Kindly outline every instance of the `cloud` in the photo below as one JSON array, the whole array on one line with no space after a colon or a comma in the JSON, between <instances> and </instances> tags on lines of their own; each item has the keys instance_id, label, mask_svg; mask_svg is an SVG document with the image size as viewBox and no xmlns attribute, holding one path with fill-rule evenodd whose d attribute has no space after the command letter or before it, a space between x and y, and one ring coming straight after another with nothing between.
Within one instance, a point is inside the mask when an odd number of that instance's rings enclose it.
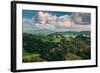
<instances>
[{"instance_id":1,"label":"cloud","mask_svg":"<svg viewBox=\"0 0 100 73\"><path fill-rule=\"evenodd\" d=\"M31 21L32 22L31 20L24 18L23 17L22 26L23 28L21 29L25 32L29 32L28 31L33 29L31 23L32 25Z\"/></svg>"},{"instance_id":2,"label":"cloud","mask_svg":"<svg viewBox=\"0 0 100 73\"><path fill-rule=\"evenodd\" d=\"M32 30L45 29L54 30L55 29L55 25L53 24L46 24L34 23L34 20L36 19L29 19L23 18L23 22L22 20L23 26L23 31L28 31Z\"/></svg>"},{"instance_id":3,"label":"cloud","mask_svg":"<svg viewBox=\"0 0 100 73\"><path fill-rule=\"evenodd\" d=\"M35 22L34 24L34 19L31 19L23 18L22 22L23 28L22 30L26 32L31 32L29 31L36 30L37 29L35 25L34 26Z\"/></svg>"},{"instance_id":4,"label":"cloud","mask_svg":"<svg viewBox=\"0 0 100 73\"><path fill-rule=\"evenodd\" d=\"M74 12L76 13L72 13L72 18L75 24L85 24L86 25L91 23L91 14L89 13L84 13L76 12L78 13Z\"/></svg>"},{"instance_id":5,"label":"cloud","mask_svg":"<svg viewBox=\"0 0 100 73\"><path fill-rule=\"evenodd\" d=\"M47 12L41 12L43 11L37 13L37 20L39 24L55 24L56 22L57 16L54 15L54 16L51 14Z\"/></svg>"},{"instance_id":6,"label":"cloud","mask_svg":"<svg viewBox=\"0 0 100 73\"><path fill-rule=\"evenodd\" d=\"M46 24L35 24L35 26L39 29L45 29L54 30L55 28L55 26L54 25Z\"/></svg>"},{"instance_id":7,"label":"cloud","mask_svg":"<svg viewBox=\"0 0 100 73\"><path fill-rule=\"evenodd\" d=\"M67 15L62 16L58 17L57 22L57 26L60 28L70 27L72 25L70 17Z\"/></svg>"},{"instance_id":8,"label":"cloud","mask_svg":"<svg viewBox=\"0 0 100 73\"><path fill-rule=\"evenodd\" d=\"M32 24L32 20L31 19L23 18L22 22L24 23L22 24L27 24L31 25Z\"/></svg>"},{"instance_id":9,"label":"cloud","mask_svg":"<svg viewBox=\"0 0 100 73\"><path fill-rule=\"evenodd\" d=\"M50 15L46 12L38 12L37 15L38 23L42 24L46 24L47 17Z\"/></svg>"},{"instance_id":10,"label":"cloud","mask_svg":"<svg viewBox=\"0 0 100 73\"><path fill-rule=\"evenodd\" d=\"M44 12L40 11L42 12L37 12L37 14L35 18L33 15L32 19L29 19L23 18L23 22L24 26L29 25L27 26L31 26L31 28L36 29L46 29L53 30L59 27L61 28L66 27L68 27L70 24L68 16L62 16L58 17L55 15L49 14L51 13ZM35 22L35 20L36 20L36 21Z\"/></svg>"},{"instance_id":11,"label":"cloud","mask_svg":"<svg viewBox=\"0 0 100 73\"><path fill-rule=\"evenodd\" d=\"M84 31L90 31L91 29L91 14L89 13L84 13L76 12L78 13L74 12L76 13L72 13L71 20L72 18L72 24L71 28L75 29L73 30Z\"/></svg>"},{"instance_id":12,"label":"cloud","mask_svg":"<svg viewBox=\"0 0 100 73\"><path fill-rule=\"evenodd\" d=\"M90 24L90 20L89 20L91 15L88 13L72 13L72 15L71 16L66 14L67 15L58 16L50 14L52 13L47 12L39 11L41 12L37 12L36 16L33 16L32 19L23 18L23 30L26 31L41 30L39 29L44 30L46 29L51 30L55 30L55 31L59 30L74 31L89 30L90 30L90 25L87 24Z\"/></svg>"},{"instance_id":13,"label":"cloud","mask_svg":"<svg viewBox=\"0 0 100 73\"><path fill-rule=\"evenodd\" d=\"M50 30L55 29L59 27L60 28L70 27L71 25L70 17L67 15L59 16L59 17L55 15L53 15L50 13L41 11L37 13L37 18L36 19L38 24L35 24L37 28L42 29L52 29Z\"/></svg>"},{"instance_id":14,"label":"cloud","mask_svg":"<svg viewBox=\"0 0 100 73\"><path fill-rule=\"evenodd\" d=\"M37 12L37 16L36 19L37 21L34 25L39 29L47 29L51 30L55 29L56 25L55 27L56 21L56 16L51 15L50 13L39 11L41 12Z\"/></svg>"}]
</instances>

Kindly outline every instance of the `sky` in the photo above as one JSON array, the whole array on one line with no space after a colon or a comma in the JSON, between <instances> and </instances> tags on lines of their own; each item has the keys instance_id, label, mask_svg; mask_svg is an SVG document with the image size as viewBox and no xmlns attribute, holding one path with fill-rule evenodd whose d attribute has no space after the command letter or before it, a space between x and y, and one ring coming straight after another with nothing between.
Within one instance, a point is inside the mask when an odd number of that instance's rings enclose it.
<instances>
[{"instance_id":1,"label":"sky","mask_svg":"<svg viewBox=\"0 0 100 73\"><path fill-rule=\"evenodd\" d=\"M39 12L40 11L32 10L23 10L23 18L27 18L32 19L32 17L36 15L38 11ZM51 11L43 11L44 12L50 13L50 14L58 16L69 15L73 14L70 12L63 12ZM41 11L41 12L42 12L42 11Z\"/></svg>"},{"instance_id":2,"label":"sky","mask_svg":"<svg viewBox=\"0 0 100 73\"><path fill-rule=\"evenodd\" d=\"M31 10L22 10L22 19L23 27L23 31L28 32L28 31L41 30L46 30L61 31L90 31L91 27L90 29L91 23L91 15L90 13L74 12L68 12L52 11L43 11L39 10L41 11Z\"/></svg>"}]
</instances>

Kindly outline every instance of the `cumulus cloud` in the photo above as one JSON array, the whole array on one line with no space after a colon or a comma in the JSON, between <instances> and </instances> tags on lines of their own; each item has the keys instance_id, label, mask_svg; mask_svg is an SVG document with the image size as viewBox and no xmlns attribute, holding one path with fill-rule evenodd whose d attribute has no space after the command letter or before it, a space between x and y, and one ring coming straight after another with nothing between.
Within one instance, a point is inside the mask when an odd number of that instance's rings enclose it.
<instances>
[{"instance_id":1,"label":"cumulus cloud","mask_svg":"<svg viewBox=\"0 0 100 73\"><path fill-rule=\"evenodd\" d=\"M72 20L72 26L71 27L75 29L75 27L77 31L78 30L82 31L80 30L85 31L86 30L87 31L91 30L91 14L89 13L84 13L76 12L71 14L73 15L71 16Z\"/></svg>"},{"instance_id":2,"label":"cumulus cloud","mask_svg":"<svg viewBox=\"0 0 100 73\"><path fill-rule=\"evenodd\" d=\"M62 16L58 17L57 22L58 27L61 28L70 27L72 25L71 20L71 18L67 15Z\"/></svg>"},{"instance_id":3,"label":"cumulus cloud","mask_svg":"<svg viewBox=\"0 0 100 73\"><path fill-rule=\"evenodd\" d=\"M55 19L57 18L49 13L40 11L41 12L37 12L37 18L36 16L37 23L33 24L39 29L51 29L51 30L55 29Z\"/></svg>"},{"instance_id":4,"label":"cumulus cloud","mask_svg":"<svg viewBox=\"0 0 100 73\"><path fill-rule=\"evenodd\" d=\"M38 23L42 24L46 24L46 18L48 17L48 13L40 12L38 12L37 15Z\"/></svg>"},{"instance_id":5,"label":"cumulus cloud","mask_svg":"<svg viewBox=\"0 0 100 73\"><path fill-rule=\"evenodd\" d=\"M32 19L29 19L23 18L23 26L24 28L22 29L27 30L36 30L41 29L42 30L46 29L51 30L68 30L66 31L70 30L68 31L72 30L76 30L74 31L81 30L90 30L90 25L87 24L90 24L91 20L90 22L90 16L92 16L88 13L72 13L72 15L71 16L66 14L67 15L58 16L50 14L52 13L40 11L38 12L37 12L36 16L33 16Z\"/></svg>"},{"instance_id":6,"label":"cumulus cloud","mask_svg":"<svg viewBox=\"0 0 100 73\"><path fill-rule=\"evenodd\" d=\"M26 24L27 22L27 24L31 24L33 26L38 29L48 29L53 30L57 28L61 28L70 27L71 25L70 17L68 15L60 16L52 15L51 13L40 11L41 12L37 12L37 14L35 18L33 15L32 20L27 20L29 19L25 20L24 18L23 22ZM35 20L36 20L36 21L35 22Z\"/></svg>"},{"instance_id":7,"label":"cumulus cloud","mask_svg":"<svg viewBox=\"0 0 100 73\"><path fill-rule=\"evenodd\" d=\"M91 14L89 13L84 13L76 12L72 14L72 18L75 24L90 24L91 23L91 19L89 18L91 18Z\"/></svg>"}]
</instances>

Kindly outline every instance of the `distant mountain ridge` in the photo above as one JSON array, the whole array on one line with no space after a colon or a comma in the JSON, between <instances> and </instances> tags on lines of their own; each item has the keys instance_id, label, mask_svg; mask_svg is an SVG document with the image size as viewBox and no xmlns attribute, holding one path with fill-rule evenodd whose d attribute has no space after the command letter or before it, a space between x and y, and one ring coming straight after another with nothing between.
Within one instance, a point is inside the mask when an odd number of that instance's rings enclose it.
<instances>
[{"instance_id":1,"label":"distant mountain ridge","mask_svg":"<svg viewBox=\"0 0 100 73\"><path fill-rule=\"evenodd\" d=\"M67 34L65 33L70 34L75 34L73 35L78 34L83 34L90 35L92 33L89 31L66 31L64 32L57 32L54 34Z\"/></svg>"},{"instance_id":2,"label":"distant mountain ridge","mask_svg":"<svg viewBox=\"0 0 100 73\"><path fill-rule=\"evenodd\" d=\"M68 34L78 35L81 34L90 35L92 33L89 31L59 31L61 32L57 31L49 30L48 29L44 30L40 29L41 30L37 30L27 31L27 33L36 34L36 35L40 34L45 35L50 35L48 34L56 35L54 34L58 35L61 34L59 35Z\"/></svg>"},{"instance_id":3,"label":"distant mountain ridge","mask_svg":"<svg viewBox=\"0 0 100 73\"><path fill-rule=\"evenodd\" d=\"M38 29L40 30L35 30L27 31L27 33L38 34L42 34L46 35L55 33L55 31L49 30L45 29L47 30ZM25 31L24 30L24 32L25 32Z\"/></svg>"}]
</instances>

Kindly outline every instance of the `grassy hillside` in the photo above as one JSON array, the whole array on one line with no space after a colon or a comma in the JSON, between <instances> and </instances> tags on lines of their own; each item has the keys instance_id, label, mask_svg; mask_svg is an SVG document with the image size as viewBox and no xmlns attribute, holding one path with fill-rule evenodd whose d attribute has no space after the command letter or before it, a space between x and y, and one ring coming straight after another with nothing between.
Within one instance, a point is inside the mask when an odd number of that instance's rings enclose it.
<instances>
[{"instance_id":1,"label":"grassy hillside","mask_svg":"<svg viewBox=\"0 0 100 73\"><path fill-rule=\"evenodd\" d=\"M72 31L70 32L57 32L50 34L46 35L38 34L23 33L23 61L24 63L31 62L38 62L53 61L73 60L82 60L91 59L91 44L90 39L91 41L90 32L88 31L76 32L72 32Z\"/></svg>"}]
</instances>

